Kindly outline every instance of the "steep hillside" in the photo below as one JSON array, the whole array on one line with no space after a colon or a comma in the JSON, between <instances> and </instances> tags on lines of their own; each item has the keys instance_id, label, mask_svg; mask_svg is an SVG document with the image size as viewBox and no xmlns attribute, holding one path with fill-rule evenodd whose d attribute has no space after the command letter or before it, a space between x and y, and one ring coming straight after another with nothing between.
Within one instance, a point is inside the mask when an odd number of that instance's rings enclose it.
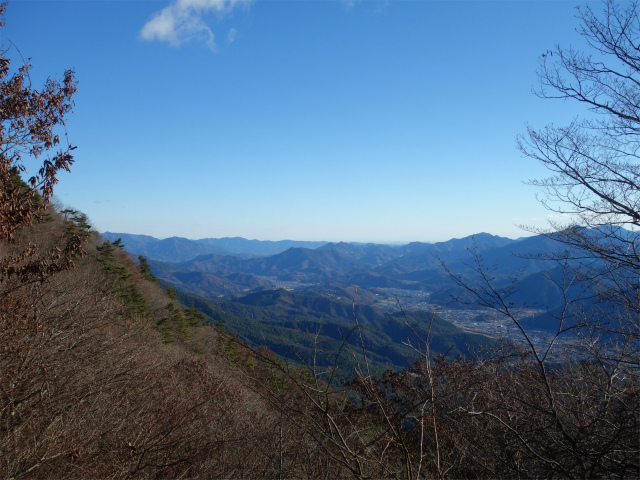
<instances>
[{"instance_id":1,"label":"steep hillside","mask_svg":"<svg viewBox=\"0 0 640 480\"><path fill-rule=\"evenodd\" d=\"M273 462L278 456L260 447L273 439L273 428L285 426L281 418L263 398L247 387L235 359L246 354L230 338L212 328L200 325L201 314L192 309L184 310L114 245L89 232L83 244L84 255L74 257L71 269L24 282L9 272L0 285L0 371L0 456L0 475L4 478L131 478L169 478L271 477L285 465ZM49 220L17 234L13 244L1 243L4 256L29 244L44 247L62 232L78 230L77 222L64 222L55 212L49 212ZM302 472L300 461L287 460L287 471L307 475L317 467L305 462ZM294 443L302 441L286 421ZM302 449L310 454L315 448L307 443ZM296 456L283 441L280 447ZM311 455L320 459L320 451Z\"/></svg>"}]
</instances>

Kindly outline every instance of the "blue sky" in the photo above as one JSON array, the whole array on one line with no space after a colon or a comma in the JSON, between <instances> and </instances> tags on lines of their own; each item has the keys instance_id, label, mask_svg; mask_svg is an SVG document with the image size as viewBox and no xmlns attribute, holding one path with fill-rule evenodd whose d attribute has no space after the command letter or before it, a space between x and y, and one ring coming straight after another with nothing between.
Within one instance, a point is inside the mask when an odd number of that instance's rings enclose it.
<instances>
[{"instance_id":1,"label":"blue sky","mask_svg":"<svg viewBox=\"0 0 640 480\"><path fill-rule=\"evenodd\" d=\"M445 240L481 232L513 237L526 235L517 225L541 225L548 213L536 202L536 189L522 184L527 179L545 177L545 170L516 151L515 138L527 125L563 124L582 111L568 102L541 100L531 93L537 82L536 70L541 54L557 44L582 48L573 1L339 1L222 0L140 1L56 1L13 0L8 6L1 34L3 50L14 44L33 65L31 80L38 87L47 76L61 76L66 68L74 68L79 82L76 106L67 128L70 140L78 146L71 174L62 174L56 192L61 202L85 212L98 230L191 238L238 236L267 240L278 239L388 242ZM7 54L18 62L14 47Z\"/></svg>"}]
</instances>

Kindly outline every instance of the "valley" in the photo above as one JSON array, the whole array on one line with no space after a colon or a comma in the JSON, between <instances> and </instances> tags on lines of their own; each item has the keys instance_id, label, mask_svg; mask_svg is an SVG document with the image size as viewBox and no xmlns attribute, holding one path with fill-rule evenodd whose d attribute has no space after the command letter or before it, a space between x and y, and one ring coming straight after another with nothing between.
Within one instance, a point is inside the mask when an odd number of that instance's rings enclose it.
<instances>
[{"instance_id":1,"label":"valley","mask_svg":"<svg viewBox=\"0 0 640 480\"><path fill-rule=\"evenodd\" d=\"M472 267L475 260L491 266L491 280L498 290L502 289L516 316L526 327L527 333L536 346L544 347L557 325L549 313L561 307L564 301L557 262L541 259L552 250L551 239L541 236L515 240L483 233L469 237L431 244L418 242L397 246L390 245L311 242L263 242L238 238L197 240L179 239L156 240L152 237L106 232L105 237L113 241L122 237L125 249L134 257L145 256L154 274L184 296L183 303L200 309L214 321L221 322L248 342L268 338L269 348L278 349L273 331L265 334L266 324L299 339L297 321L318 329L323 322L334 322L345 327L353 324L353 307L370 309L368 317L384 318L395 315L432 312L461 334L473 335L466 340L474 344L482 337L496 341L523 342L522 333L513 322L493 309L474 304L456 281L455 277L474 287L480 286L478 272ZM467 346L454 339L443 351L465 351ZM383 358L381 363L400 367L399 356ZM516 275L519 280L517 290L508 287ZM248 314L244 310L248 303L255 309ZM570 336L565 336L562 344L570 343ZM272 308L267 314L256 309ZM192 259L184 253L192 251ZM203 308L204 304L216 306Z\"/></svg>"}]
</instances>

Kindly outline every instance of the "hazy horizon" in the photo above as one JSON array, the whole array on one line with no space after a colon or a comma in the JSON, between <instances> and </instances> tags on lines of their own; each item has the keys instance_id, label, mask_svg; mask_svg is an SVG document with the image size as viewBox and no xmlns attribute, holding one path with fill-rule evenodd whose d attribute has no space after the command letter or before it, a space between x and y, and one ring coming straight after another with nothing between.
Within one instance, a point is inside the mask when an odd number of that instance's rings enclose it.
<instances>
[{"instance_id":1,"label":"hazy horizon","mask_svg":"<svg viewBox=\"0 0 640 480\"><path fill-rule=\"evenodd\" d=\"M459 237L454 237L443 240L438 240L434 241L426 240L392 241L373 241L351 240L336 240L314 239L295 239L291 238L269 239L265 239L251 238L239 236L209 237L192 238L179 235L173 235L165 237L159 237L142 233L119 232L113 231L101 231L100 234L119 234L141 236L147 236L152 237L158 240L164 240L172 238L184 238L188 240L198 241L208 239L227 239L240 238L251 241L272 242L288 241L303 242L347 243L356 244L374 244L396 246L401 246L416 242L423 243L436 243L445 242L449 240L454 240L476 235L487 233L493 235L489 232L477 232L470 235ZM499 236L513 240L517 240L524 237L533 236L533 234L523 235L517 237L509 237Z\"/></svg>"}]
</instances>

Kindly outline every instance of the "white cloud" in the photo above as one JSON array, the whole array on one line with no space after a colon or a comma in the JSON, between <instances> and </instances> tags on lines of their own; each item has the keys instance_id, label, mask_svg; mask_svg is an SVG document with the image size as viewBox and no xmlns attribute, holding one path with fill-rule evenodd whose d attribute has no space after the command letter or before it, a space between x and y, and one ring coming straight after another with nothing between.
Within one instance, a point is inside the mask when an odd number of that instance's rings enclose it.
<instances>
[{"instance_id":1,"label":"white cloud","mask_svg":"<svg viewBox=\"0 0 640 480\"><path fill-rule=\"evenodd\" d=\"M208 49L215 50L216 46L214 33L204 20L203 16L209 13L214 13L221 16L230 12L237 6L249 5L252 0L176 0L171 4L155 14L144 26L140 32L141 38L150 41L156 40L168 43L173 46L178 46L184 42L193 40L202 42ZM232 28L226 40L231 43L235 37L236 30Z\"/></svg>"}]
</instances>

